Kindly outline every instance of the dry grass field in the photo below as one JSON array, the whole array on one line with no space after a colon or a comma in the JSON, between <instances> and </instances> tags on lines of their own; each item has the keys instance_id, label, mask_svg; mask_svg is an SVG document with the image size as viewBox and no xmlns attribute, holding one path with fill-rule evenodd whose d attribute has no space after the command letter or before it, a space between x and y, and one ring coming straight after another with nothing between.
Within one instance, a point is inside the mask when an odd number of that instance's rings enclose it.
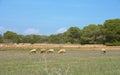
<instances>
[{"instance_id":1,"label":"dry grass field","mask_svg":"<svg viewBox=\"0 0 120 75\"><path fill-rule=\"evenodd\" d=\"M105 48L107 50L120 50L120 46L106 46L101 44L87 45L89 44L84 45L76 44L38 44L40 43L36 44L22 43L18 44L0 44L0 50L10 49L9 50L11 49L14 50L12 49L16 50L14 49L19 50L23 49L21 50L28 49L28 50L34 48L38 49L45 48L47 49L52 48L57 50L61 48L64 48L68 50L102 50L100 49Z\"/></svg>"},{"instance_id":2,"label":"dry grass field","mask_svg":"<svg viewBox=\"0 0 120 75\"><path fill-rule=\"evenodd\" d=\"M101 45L99 47L96 45L86 45L78 47L80 46L78 45L57 45L49 44L49 46L44 44L39 45L35 44L34 45L26 44L20 46L16 46L16 44L12 45L1 46L0 49L0 75L120 75L120 52L119 47L108 47ZM42 54L40 52L40 48L55 48L55 51L56 52L47 54L48 53ZM66 53L60 54L56 53L59 48L63 48L67 49ZM33 48L37 48L37 50L36 54L29 54L29 50ZM106 54L101 53L101 50L99 49L104 48L102 47L107 48L107 50ZM71 47L68 47L69 46Z\"/></svg>"}]
</instances>

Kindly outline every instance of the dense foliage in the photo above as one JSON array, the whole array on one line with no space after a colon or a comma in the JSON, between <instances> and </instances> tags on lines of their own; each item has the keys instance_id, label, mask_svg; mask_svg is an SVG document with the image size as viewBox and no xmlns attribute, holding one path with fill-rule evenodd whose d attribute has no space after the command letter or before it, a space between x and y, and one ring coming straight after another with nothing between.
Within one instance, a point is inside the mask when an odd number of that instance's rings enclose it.
<instances>
[{"instance_id":1,"label":"dense foliage","mask_svg":"<svg viewBox=\"0 0 120 75\"><path fill-rule=\"evenodd\" d=\"M10 31L5 32L3 35L0 35L0 43L32 43L30 44L39 43L59 43L57 44L62 43L69 43L76 44L74 43L81 44L99 44L114 45L120 45L120 19L108 19L110 20L106 20L103 25L101 24L95 25L97 24L90 24L87 26L86 26L82 29L81 29L78 27L70 27L66 32L58 34L53 34L49 36L37 35L33 34L29 35L20 35L14 32Z\"/></svg>"},{"instance_id":2,"label":"dense foliage","mask_svg":"<svg viewBox=\"0 0 120 75\"><path fill-rule=\"evenodd\" d=\"M120 19L116 19L112 20L106 20L104 24L105 31L106 43L108 43L112 45L112 44L117 45L119 44L120 46Z\"/></svg>"}]
</instances>

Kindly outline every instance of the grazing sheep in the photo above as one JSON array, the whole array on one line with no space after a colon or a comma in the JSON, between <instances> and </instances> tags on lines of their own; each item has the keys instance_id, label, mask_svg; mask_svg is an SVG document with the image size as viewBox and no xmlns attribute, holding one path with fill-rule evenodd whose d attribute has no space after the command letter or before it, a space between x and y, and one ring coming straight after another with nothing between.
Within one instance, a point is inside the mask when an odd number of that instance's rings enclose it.
<instances>
[{"instance_id":1,"label":"grazing sheep","mask_svg":"<svg viewBox=\"0 0 120 75\"><path fill-rule=\"evenodd\" d=\"M30 53L36 53L36 49L33 49L28 52Z\"/></svg>"},{"instance_id":2,"label":"grazing sheep","mask_svg":"<svg viewBox=\"0 0 120 75\"><path fill-rule=\"evenodd\" d=\"M67 51L65 49L61 49L57 52L60 53L65 53Z\"/></svg>"},{"instance_id":3,"label":"grazing sheep","mask_svg":"<svg viewBox=\"0 0 120 75\"><path fill-rule=\"evenodd\" d=\"M46 49L41 49L41 52L39 53L46 53Z\"/></svg>"},{"instance_id":4,"label":"grazing sheep","mask_svg":"<svg viewBox=\"0 0 120 75\"><path fill-rule=\"evenodd\" d=\"M102 53L106 53L106 49L104 48L101 49Z\"/></svg>"},{"instance_id":5,"label":"grazing sheep","mask_svg":"<svg viewBox=\"0 0 120 75\"><path fill-rule=\"evenodd\" d=\"M46 52L49 53L53 53L54 51L54 49L50 49Z\"/></svg>"}]
</instances>

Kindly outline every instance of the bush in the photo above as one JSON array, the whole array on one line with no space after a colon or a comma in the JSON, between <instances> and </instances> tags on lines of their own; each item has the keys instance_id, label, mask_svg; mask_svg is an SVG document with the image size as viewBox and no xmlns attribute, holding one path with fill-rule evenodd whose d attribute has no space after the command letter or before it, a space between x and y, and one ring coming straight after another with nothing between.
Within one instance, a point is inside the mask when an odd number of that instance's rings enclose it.
<instances>
[{"instance_id":1,"label":"bush","mask_svg":"<svg viewBox=\"0 0 120 75\"><path fill-rule=\"evenodd\" d=\"M112 43L108 42L110 43L105 43L105 45L110 46L120 46L120 42L110 42Z\"/></svg>"}]
</instances>

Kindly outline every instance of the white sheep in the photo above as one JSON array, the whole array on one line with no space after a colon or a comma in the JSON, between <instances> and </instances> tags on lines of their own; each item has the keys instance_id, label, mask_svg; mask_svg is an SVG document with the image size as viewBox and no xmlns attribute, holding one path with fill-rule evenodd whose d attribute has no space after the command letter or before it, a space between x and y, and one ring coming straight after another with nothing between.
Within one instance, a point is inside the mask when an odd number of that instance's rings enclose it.
<instances>
[{"instance_id":1,"label":"white sheep","mask_svg":"<svg viewBox=\"0 0 120 75\"><path fill-rule=\"evenodd\" d=\"M102 53L106 53L106 49L104 48L101 49Z\"/></svg>"},{"instance_id":2,"label":"white sheep","mask_svg":"<svg viewBox=\"0 0 120 75\"><path fill-rule=\"evenodd\" d=\"M54 49L50 49L46 52L49 53L53 53L54 51Z\"/></svg>"},{"instance_id":3,"label":"white sheep","mask_svg":"<svg viewBox=\"0 0 120 75\"><path fill-rule=\"evenodd\" d=\"M28 52L30 53L36 53L36 49L33 49Z\"/></svg>"},{"instance_id":4,"label":"white sheep","mask_svg":"<svg viewBox=\"0 0 120 75\"><path fill-rule=\"evenodd\" d=\"M60 53L65 53L67 51L65 49L61 49L57 52Z\"/></svg>"},{"instance_id":5,"label":"white sheep","mask_svg":"<svg viewBox=\"0 0 120 75\"><path fill-rule=\"evenodd\" d=\"M39 53L46 53L46 49L41 49L41 52Z\"/></svg>"}]
</instances>

